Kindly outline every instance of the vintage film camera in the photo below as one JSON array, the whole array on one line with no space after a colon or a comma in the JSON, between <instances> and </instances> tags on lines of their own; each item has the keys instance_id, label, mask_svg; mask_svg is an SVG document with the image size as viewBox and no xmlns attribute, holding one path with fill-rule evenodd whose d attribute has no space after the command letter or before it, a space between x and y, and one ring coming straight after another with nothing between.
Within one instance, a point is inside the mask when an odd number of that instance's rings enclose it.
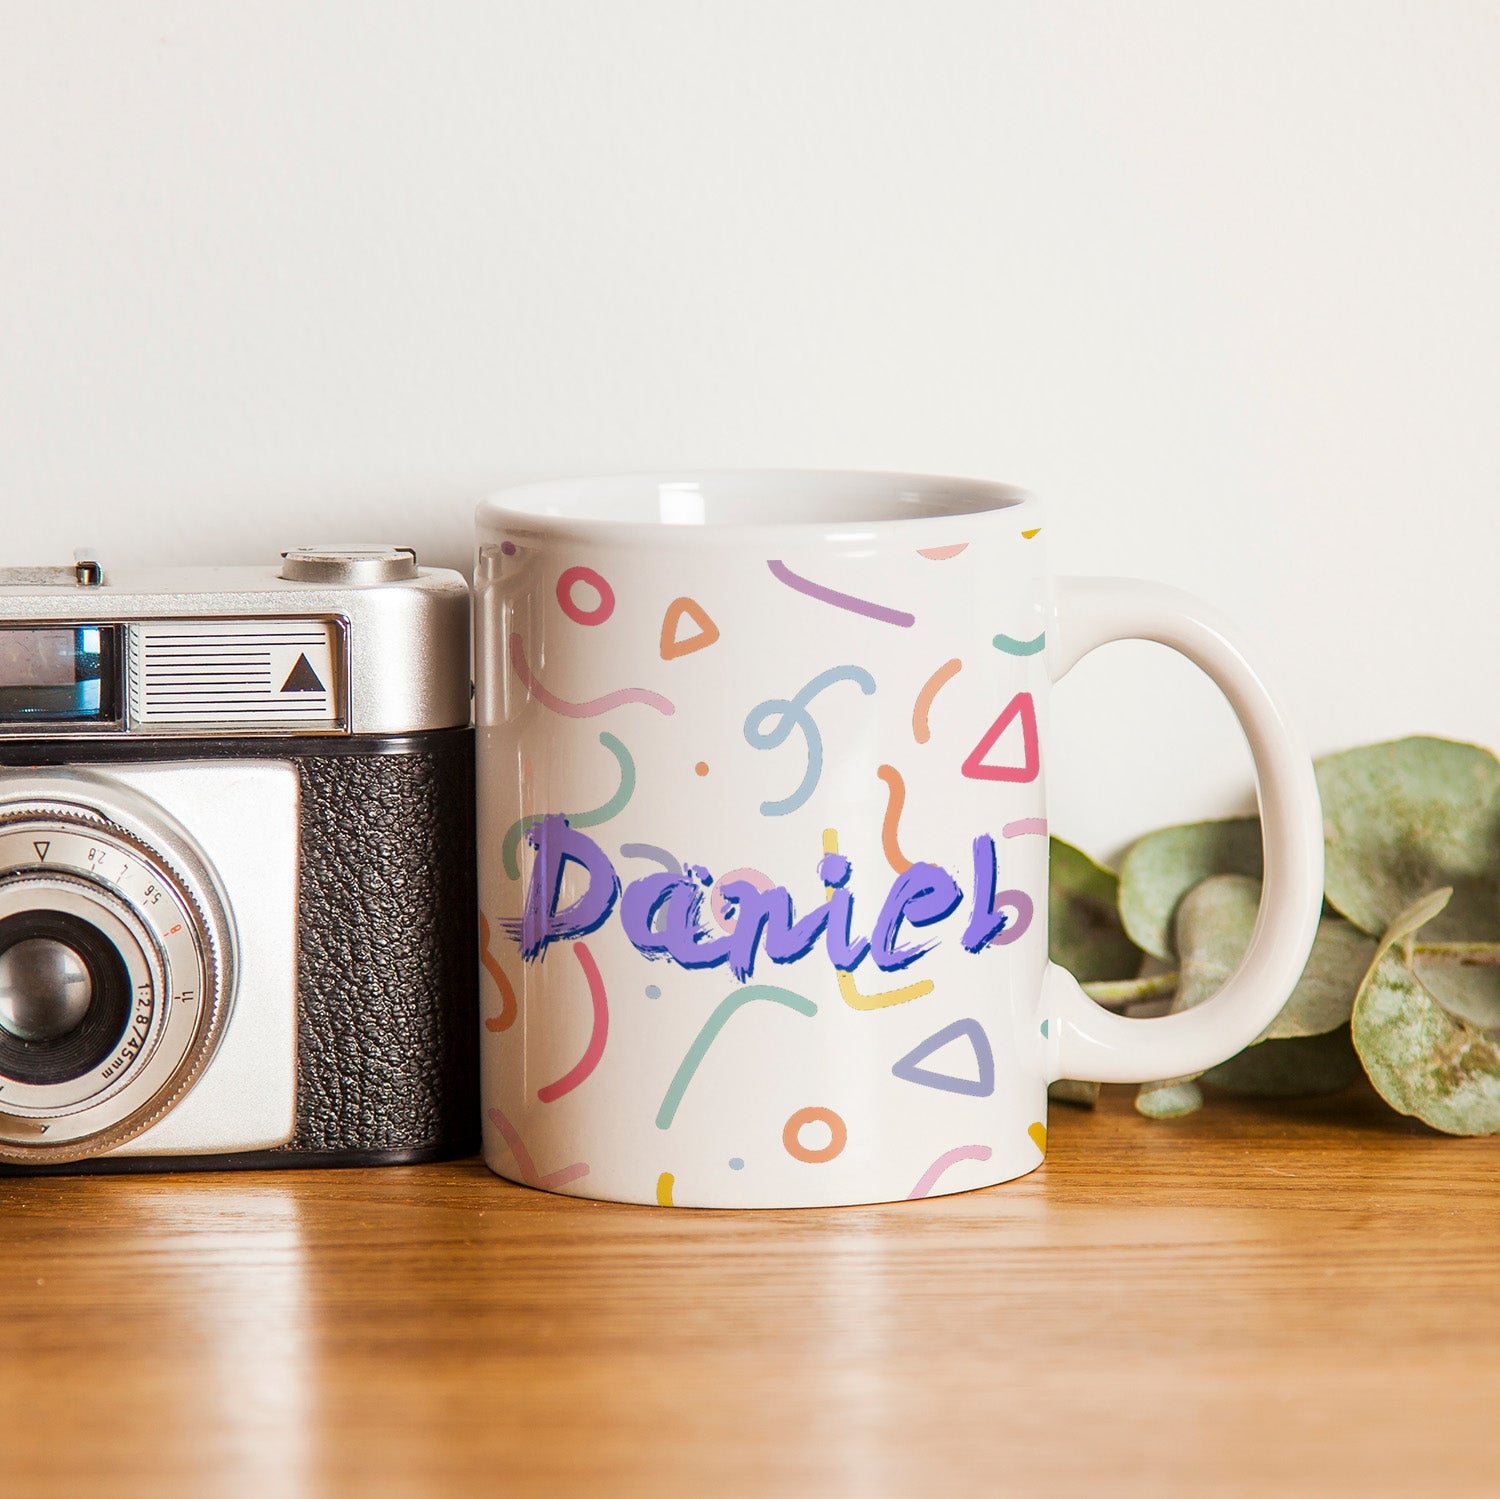
<instances>
[{"instance_id":1,"label":"vintage film camera","mask_svg":"<svg viewBox=\"0 0 1500 1499\"><path fill-rule=\"evenodd\" d=\"M109 575L93 560L63 569L0 569L0 1170L129 1170L407 1163L477 1148L473 740L470 726L469 589L455 571L421 568L407 548L333 547L295 550L264 568L167 568Z\"/></svg>"}]
</instances>

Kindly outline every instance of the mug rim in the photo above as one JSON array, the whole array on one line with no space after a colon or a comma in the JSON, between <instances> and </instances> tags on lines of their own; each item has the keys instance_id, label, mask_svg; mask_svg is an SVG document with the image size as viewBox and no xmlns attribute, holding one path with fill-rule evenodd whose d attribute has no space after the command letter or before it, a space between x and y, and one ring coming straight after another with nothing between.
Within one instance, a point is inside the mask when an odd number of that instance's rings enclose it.
<instances>
[{"instance_id":1,"label":"mug rim","mask_svg":"<svg viewBox=\"0 0 1500 1499\"><path fill-rule=\"evenodd\" d=\"M908 540L914 530L937 535L966 533L1001 516L1026 516L1040 508L1036 495L1018 486L977 478L898 471L803 468L705 468L592 474L521 482L489 493L476 505L475 526L503 528L507 534L536 538L702 546L718 541L739 544L756 537L791 536L804 543L821 539L842 544L883 538ZM703 500L741 507L783 493L791 485L822 495L828 514L738 518L707 515ZM640 513L655 488L656 516ZM886 513L860 513L861 502L873 510L882 502ZM719 490L716 496L703 495L705 485Z\"/></svg>"}]
</instances>

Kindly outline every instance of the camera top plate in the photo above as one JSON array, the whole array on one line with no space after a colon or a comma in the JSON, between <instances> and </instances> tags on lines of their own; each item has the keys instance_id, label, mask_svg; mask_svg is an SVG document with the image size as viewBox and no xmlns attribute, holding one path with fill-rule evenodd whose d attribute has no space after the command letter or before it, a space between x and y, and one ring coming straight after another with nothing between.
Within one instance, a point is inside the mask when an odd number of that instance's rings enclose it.
<instances>
[{"instance_id":1,"label":"camera top plate","mask_svg":"<svg viewBox=\"0 0 1500 1499\"><path fill-rule=\"evenodd\" d=\"M343 545L298 549L265 566L104 570L93 560L68 569L0 569L0 736L6 739L197 735L395 735L468 725L470 719L469 590L463 577L450 569L421 568L408 548Z\"/></svg>"}]
</instances>

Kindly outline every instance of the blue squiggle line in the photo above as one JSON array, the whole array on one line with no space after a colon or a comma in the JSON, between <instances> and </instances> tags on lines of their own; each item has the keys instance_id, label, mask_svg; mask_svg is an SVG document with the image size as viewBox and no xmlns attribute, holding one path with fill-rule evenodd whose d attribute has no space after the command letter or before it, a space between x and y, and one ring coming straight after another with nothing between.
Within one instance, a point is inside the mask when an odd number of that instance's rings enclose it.
<instances>
[{"instance_id":1,"label":"blue squiggle line","mask_svg":"<svg viewBox=\"0 0 1500 1499\"><path fill-rule=\"evenodd\" d=\"M652 844L640 842L621 843L620 851L621 857L647 859L662 865L667 872L676 875L682 875L682 864L668 850Z\"/></svg>"},{"instance_id":2,"label":"blue squiggle line","mask_svg":"<svg viewBox=\"0 0 1500 1499\"><path fill-rule=\"evenodd\" d=\"M744 736L751 746L763 750L774 749L786 741L795 727L804 733L808 755L808 764L801 782L790 795L778 801L769 800L762 803L760 809L767 816L784 815L797 810L806 802L820 779L823 756L821 733L807 706L813 698L837 681L854 681L866 697L876 691L875 681L867 671L856 665L831 667L814 677L792 699L768 699L753 707L744 723ZM765 721L776 718L775 727L765 728Z\"/></svg>"}]
</instances>

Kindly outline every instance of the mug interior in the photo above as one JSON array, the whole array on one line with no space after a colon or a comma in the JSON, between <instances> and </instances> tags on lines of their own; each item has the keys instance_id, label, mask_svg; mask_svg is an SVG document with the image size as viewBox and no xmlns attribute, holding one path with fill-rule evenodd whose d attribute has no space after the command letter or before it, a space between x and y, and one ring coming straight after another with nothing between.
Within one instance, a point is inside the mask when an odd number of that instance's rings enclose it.
<instances>
[{"instance_id":1,"label":"mug interior","mask_svg":"<svg viewBox=\"0 0 1500 1499\"><path fill-rule=\"evenodd\" d=\"M532 483L503 491L483 503L481 514L577 524L714 528L798 524L863 525L976 514L1015 507L1030 498L1022 489L986 481L912 474L802 470L765 470L658 473Z\"/></svg>"}]
</instances>

